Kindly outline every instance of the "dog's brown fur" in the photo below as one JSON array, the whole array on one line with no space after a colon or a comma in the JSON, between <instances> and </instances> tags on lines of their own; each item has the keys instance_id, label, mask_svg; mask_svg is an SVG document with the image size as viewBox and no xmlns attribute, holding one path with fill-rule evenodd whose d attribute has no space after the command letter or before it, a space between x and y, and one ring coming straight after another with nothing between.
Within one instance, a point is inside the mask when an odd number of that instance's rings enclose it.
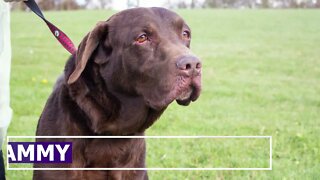
<instances>
[{"instance_id":1,"label":"dog's brown fur","mask_svg":"<svg viewBox=\"0 0 320 180\"><path fill-rule=\"evenodd\" d=\"M201 82L201 62L189 51L190 41L190 29L178 15L168 10L161 8L137 8L120 12L104 22L100 22L83 40L79 46L76 56L72 56L66 64L64 75L58 80L40 118L36 135L41 136L89 136L112 135L144 135L144 131L153 124L171 102L175 100L180 104L187 105L199 97ZM37 139L37 141L67 141L73 143L73 162L69 164L35 164L35 167L71 167L76 168L111 167L122 168L145 167L145 139L70 139ZM34 171L34 180L51 179L57 180L66 179L92 179L96 180L103 179L147 179L147 173L143 171ZM141 43L137 39L141 33L147 35L147 40Z\"/></svg>"}]
</instances>

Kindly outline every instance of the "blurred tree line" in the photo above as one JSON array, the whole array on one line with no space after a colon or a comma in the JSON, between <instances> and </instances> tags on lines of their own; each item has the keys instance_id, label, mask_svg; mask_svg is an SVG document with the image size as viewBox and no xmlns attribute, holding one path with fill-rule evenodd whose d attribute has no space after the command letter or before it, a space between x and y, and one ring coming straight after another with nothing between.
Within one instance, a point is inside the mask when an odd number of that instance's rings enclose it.
<instances>
[{"instance_id":1,"label":"blurred tree line","mask_svg":"<svg viewBox=\"0 0 320 180\"><path fill-rule=\"evenodd\" d=\"M219 8L320 8L320 0L205 0L204 4L203 5L204 7Z\"/></svg>"},{"instance_id":2,"label":"blurred tree line","mask_svg":"<svg viewBox=\"0 0 320 180\"><path fill-rule=\"evenodd\" d=\"M167 0L163 5L168 8L174 9L179 8L191 8L189 9L198 8L234 8L238 9L245 8L320 8L320 0L191 0L187 1L179 0ZM86 9L112 9L112 5L114 0L36 0L39 6L43 10L63 10ZM126 3L127 8L136 7L140 6L140 0L127 0ZM27 9L24 3L12 3L12 10L25 10Z\"/></svg>"},{"instance_id":3,"label":"blurred tree line","mask_svg":"<svg viewBox=\"0 0 320 180\"><path fill-rule=\"evenodd\" d=\"M70 10L84 8L80 6L79 5L76 0L36 0L40 9L45 11L48 10ZM25 4L23 3L17 2L13 2L11 8L13 10L26 10L27 8Z\"/></svg>"}]
</instances>

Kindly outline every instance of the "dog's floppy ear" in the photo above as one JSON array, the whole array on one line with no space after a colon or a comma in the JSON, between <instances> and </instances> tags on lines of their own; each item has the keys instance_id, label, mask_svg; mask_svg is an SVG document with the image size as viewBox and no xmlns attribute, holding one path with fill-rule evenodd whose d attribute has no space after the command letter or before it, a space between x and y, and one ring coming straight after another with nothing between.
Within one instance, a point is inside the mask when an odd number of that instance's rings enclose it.
<instances>
[{"instance_id":1,"label":"dog's floppy ear","mask_svg":"<svg viewBox=\"0 0 320 180\"><path fill-rule=\"evenodd\" d=\"M77 51L75 61L75 68L71 75L69 77L67 82L70 84L74 83L80 76L81 74L84 70L86 66L88 61L98 46L101 40L101 38L104 38L108 32L108 25L106 21L102 21L104 22L99 22L92 31L87 34L80 44Z\"/></svg>"}]
</instances>

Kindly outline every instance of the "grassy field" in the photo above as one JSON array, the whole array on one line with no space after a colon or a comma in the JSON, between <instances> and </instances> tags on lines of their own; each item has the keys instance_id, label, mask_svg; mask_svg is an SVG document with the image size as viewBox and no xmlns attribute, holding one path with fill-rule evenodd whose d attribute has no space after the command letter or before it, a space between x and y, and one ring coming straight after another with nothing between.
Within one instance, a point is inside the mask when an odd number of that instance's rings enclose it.
<instances>
[{"instance_id":1,"label":"grassy field","mask_svg":"<svg viewBox=\"0 0 320 180\"><path fill-rule=\"evenodd\" d=\"M167 179L282 179L320 179L320 173L320 18L320 11L311 10L187 10L177 12L187 20L193 31L192 49L203 60L203 90L200 100L188 107L181 107L175 103L171 105L158 122L147 131L147 135L269 135L273 137L273 171L149 171L150 179L160 180ZM55 81L63 69L68 53L56 42L40 19L30 13L13 12L12 17L12 40L13 52L11 93L14 116L8 135L34 135L38 118ZM268 167L268 140L245 140L185 140L167 140L148 141L148 167ZM78 44L87 32L100 20L106 20L114 11L76 11L74 12L45 12L46 16L62 29ZM32 171L7 171L8 180L31 179Z\"/></svg>"}]
</instances>

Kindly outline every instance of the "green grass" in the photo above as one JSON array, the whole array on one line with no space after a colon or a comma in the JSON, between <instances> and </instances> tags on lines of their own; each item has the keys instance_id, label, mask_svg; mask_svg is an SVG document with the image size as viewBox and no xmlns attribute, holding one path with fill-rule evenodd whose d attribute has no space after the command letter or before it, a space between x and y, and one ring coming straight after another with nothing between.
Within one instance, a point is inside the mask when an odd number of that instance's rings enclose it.
<instances>
[{"instance_id":1,"label":"green grass","mask_svg":"<svg viewBox=\"0 0 320 180\"><path fill-rule=\"evenodd\" d=\"M174 103L167 110L157 123L147 131L147 135L271 135L273 139L273 171L149 171L150 179L160 180L165 179L310 179L319 179L320 175L320 61L320 11L309 10L187 10L177 12L187 20L193 31L192 50L203 60L203 90L200 99L188 107L181 107ZM12 17L12 38L13 54L11 87L12 107L14 111L14 117L8 132L9 135L34 135L38 118L55 81L63 69L68 53L56 42L40 19L30 13L13 12ZM212 140L208 141L180 140L148 140L148 167L268 167L268 142L263 140ZM78 44L82 38L98 21L107 19L113 12L107 11L77 11L73 12L45 12L46 16L62 29ZM32 171L7 171L8 179L31 179Z\"/></svg>"}]
</instances>

